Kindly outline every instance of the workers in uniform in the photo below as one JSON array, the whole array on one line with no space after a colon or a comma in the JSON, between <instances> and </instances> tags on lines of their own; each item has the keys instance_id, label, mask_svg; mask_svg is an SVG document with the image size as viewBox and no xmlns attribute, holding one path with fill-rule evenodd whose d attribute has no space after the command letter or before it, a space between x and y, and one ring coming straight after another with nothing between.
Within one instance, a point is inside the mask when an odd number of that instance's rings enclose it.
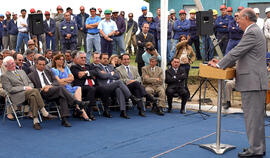
<instances>
[{"instance_id":1,"label":"workers in uniform","mask_svg":"<svg viewBox=\"0 0 270 158\"><path fill-rule=\"evenodd\" d=\"M189 12L190 16L189 22L190 20L190 28L189 35L190 33L190 38L188 42L189 45L192 45L194 43L196 51L196 56L197 60L201 60L202 58L200 52L200 45L199 36L197 35L197 31L196 16L196 11L195 9L191 9Z\"/></svg>"},{"instance_id":2,"label":"workers in uniform","mask_svg":"<svg viewBox=\"0 0 270 158\"><path fill-rule=\"evenodd\" d=\"M63 45L62 51L65 52L67 50L76 50L77 44L77 27L75 22L71 20L71 16L69 12L66 12L64 15L65 20L60 24L61 41L62 47Z\"/></svg>"}]
</instances>

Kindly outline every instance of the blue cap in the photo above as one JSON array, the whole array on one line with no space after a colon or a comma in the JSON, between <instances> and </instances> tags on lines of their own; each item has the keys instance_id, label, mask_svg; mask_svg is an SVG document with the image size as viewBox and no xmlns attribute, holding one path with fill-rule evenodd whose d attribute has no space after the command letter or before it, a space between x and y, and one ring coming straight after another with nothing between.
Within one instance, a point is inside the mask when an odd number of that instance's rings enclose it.
<instances>
[{"instance_id":1,"label":"blue cap","mask_svg":"<svg viewBox=\"0 0 270 158\"><path fill-rule=\"evenodd\" d=\"M4 17L4 14L0 14L0 17Z\"/></svg>"},{"instance_id":2,"label":"blue cap","mask_svg":"<svg viewBox=\"0 0 270 158\"><path fill-rule=\"evenodd\" d=\"M147 7L146 6L142 6L141 9L142 10L147 10Z\"/></svg>"}]
</instances>

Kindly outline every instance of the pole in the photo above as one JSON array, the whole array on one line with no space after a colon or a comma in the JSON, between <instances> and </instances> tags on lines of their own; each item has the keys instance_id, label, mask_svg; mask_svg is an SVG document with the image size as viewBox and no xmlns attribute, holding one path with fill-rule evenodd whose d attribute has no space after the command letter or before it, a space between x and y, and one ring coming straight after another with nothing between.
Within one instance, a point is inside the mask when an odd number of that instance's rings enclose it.
<instances>
[{"instance_id":1,"label":"pole","mask_svg":"<svg viewBox=\"0 0 270 158\"><path fill-rule=\"evenodd\" d=\"M161 55L162 59L161 63L161 67L163 71L164 76L165 76L165 72L167 63L167 36L168 20L168 0L161 0L161 16L160 20L161 28L161 38L160 36L161 43L160 41L161 45Z\"/></svg>"}]
</instances>

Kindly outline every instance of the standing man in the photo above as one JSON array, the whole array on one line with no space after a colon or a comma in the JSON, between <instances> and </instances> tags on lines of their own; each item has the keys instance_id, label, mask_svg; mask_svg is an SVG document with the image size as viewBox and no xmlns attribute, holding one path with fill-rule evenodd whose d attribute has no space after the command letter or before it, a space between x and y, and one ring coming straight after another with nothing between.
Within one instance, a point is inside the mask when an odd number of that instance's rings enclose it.
<instances>
[{"instance_id":1,"label":"standing man","mask_svg":"<svg viewBox=\"0 0 270 158\"><path fill-rule=\"evenodd\" d=\"M17 25L18 29L19 32L17 37L16 52L19 52L19 50L21 47L23 40L25 44L27 44L29 39L28 28L28 24L26 16L26 10L24 9L21 10L21 15L18 19Z\"/></svg>"},{"instance_id":2,"label":"standing man","mask_svg":"<svg viewBox=\"0 0 270 158\"><path fill-rule=\"evenodd\" d=\"M128 52L131 56L132 52L131 45L132 43L134 50L134 55L138 54L137 53L137 51L138 47L137 49L136 37L136 33L138 30L138 26L137 22L133 20L133 13L129 13L128 16L129 20L127 22L127 33L128 35L129 31L131 31L131 35L130 40L129 38L127 42L128 44L128 48L127 46Z\"/></svg>"},{"instance_id":3,"label":"standing man","mask_svg":"<svg viewBox=\"0 0 270 158\"><path fill-rule=\"evenodd\" d=\"M228 7L227 9L227 13L231 21L232 19L233 21L233 11L232 7Z\"/></svg>"},{"instance_id":4,"label":"standing man","mask_svg":"<svg viewBox=\"0 0 270 158\"><path fill-rule=\"evenodd\" d=\"M238 153L238 157L262 157L266 150L265 141L265 135L264 120L266 91L268 88L267 70L265 62L266 43L265 38L261 30L256 24L256 15L252 8L246 8L240 12L239 22L239 26L244 32L243 36L241 40L237 46L233 49L220 61L216 59L212 60L209 65L223 69L227 68L236 63L236 90L241 92L242 101L242 105L244 113L245 122L247 135L248 137L249 148L244 148L243 151Z\"/></svg>"},{"instance_id":5,"label":"standing man","mask_svg":"<svg viewBox=\"0 0 270 158\"><path fill-rule=\"evenodd\" d=\"M267 40L267 51L270 52L270 7L269 7L265 9L266 19L264 25L264 33Z\"/></svg>"},{"instance_id":6,"label":"standing man","mask_svg":"<svg viewBox=\"0 0 270 158\"><path fill-rule=\"evenodd\" d=\"M8 31L8 23L10 22L11 18L11 14L8 10L6 13L6 18L3 22L3 26L4 30L2 40L4 49L8 49L9 48L10 50L10 39Z\"/></svg>"},{"instance_id":7,"label":"standing man","mask_svg":"<svg viewBox=\"0 0 270 158\"><path fill-rule=\"evenodd\" d=\"M230 21L228 26L229 34L229 42L228 42L226 50L225 55L239 43L242 37L243 33L243 32L239 26L238 22L239 18L239 14L241 13L237 12L236 12L234 16L234 19Z\"/></svg>"},{"instance_id":8,"label":"standing man","mask_svg":"<svg viewBox=\"0 0 270 158\"><path fill-rule=\"evenodd\" d=\"M62 49L61 41L60 26L60 25L64 20L63 8L59 5L57 7L57 13L54 18L56 25L55 40L56 51L57 49L58 51Z\"/></svg>"},{"instance_id":9,"label":"standing man","mask_svg":"<svg viewBox=\"0 0 270 158\"><path fill-rule=\"evenodd\" d=\"M71 50L71 51L76 49L77 43L77 27L75 22L71 20L71 17L69 12L66 12L64 15L65 20L60 24L61 42L63 47L62 50L64 53L67 50Z\"/></svg>"},{"instance_id":10,"label":"standing man","mask_svg":"<svg viewBox=\"0 0 270 158\"><path fill-rule=\"evenodd\" d=\"M84 44L83 45L85 52L86 50L86 33L85 22L86 20L89 16L89 14L85 13L85 9L84 6L81 6L80 9L80 15L79 13L76 17L76 21L78 29L78 41L77 50L81 50L82 42L82 40Z\"/></svg>"},{"instance_id":11,"label":"standing man","mask_svg":"<svg viewBox=\"0 0 270 158\"><path fill-rule=\"evenodd\" d=\"M96 15L96 8L92 7L91 9L90 7L90 12L91 16L89 16L86 20L85 25L86 31L87 29L87 34L86 41L87 51L86 60L87 64L90 64L91 56L93 50L95 47L95 50L99 53L101 53L100 38L99 32L98 25L101 20L101 18L100 17Z\"/></svg>"},{"instance_id":12,"label":"standing man","mask_svg":"<svg viewBox=\"0 0 270 158\"><path fill-rule=\"evenodd\" d=\"M11 50L15 50L16 48L17 37L18 33L17 20L17 15L18 14L14 13L12 14L12 18L8 24L7 29L8 29L8 33L10 36L10 45L9 45Z\"/></svg>"},{"instance_id":13,"label":"standing man","mask_svg":"<svg viewBox=\"0 0 270 158\"><path fill-rule=\"evenodd\" d=\"M118 10L114 10L112 13L112 20L114 20L117 26L117 29L114 34L113 41L113 54L116 54L121 55L125 53L125 49L124 36L126 29L126 24L123 18L118 15L119 11Z\"/></svg>"},{"instance_id":14,"label":"standing man","mask_svg":"<svg viewBox=\"0 0 270 158\"><path fill-rule=\"evenodd\" d=\"M201 60L202 59L200 51L200 45L199 36L197 35L197 31L196 16L196 11L195 9L191 9L189 13L190 13L190 20L189 18L190 24L190 38L188 42L188 44L192 46L193 42L194 43L196 51L196 56L197 60Z\"/></svg>"},{"instance_id":15,"label":"standing man","mask_svg":"<svg viewBox=\"0 0 270 158\"><path fill-rule=\"evenodd\" d=\"M154 18L154 20L156 23L160 21L160 8L157 8L156 11L157 16Z\"/></svg>"},{"instance_id":16,"label":"standing man","mask_svg":"<svg viewBox=\"0 0 270 158\"><path fill-rule=\"evenodd\" d=\"M55 21L51 18L50 17L50 12L46 11L45 12L45 16L46 20L45 18L43 25L44 25L44 31L46 34L46 47L47 51L49 49L53 51L55 50L55 37L56 25Z\"/></svg>"},{"instance_id":17,"label":"standing man","mask_svg":"<svg viewBox=\"0 0 270 158\"><path fill-rule=\"evenodd\" d=\"M137 42L138 46L138 52L136 56L135 62L137 62L138 70L138 71L141 77L142 73L142 70L141 69L144 65L144 60L143 62L142 56L145 51L145 46L147 42L152 42L154 46L155 44L154 36L152 34L148 33L149 29L149 25L148 23L144 23L142 26L142 30L136 37Z\"/></svg>"},{"instance_id":18,"label":"standing man","mask_svg":"<svg viewBox=\"0 0 270 158\"><path fill-rule=\"evenodd\" d=\"M142 15L138 18L138 22L140 31L142 31L143 23L148 22L146 21L147 7L146 6L142 6L141 8L142 12Z\"/></svg>"},{"instance_id":19,"label":"standing man","mask_svg":"<svg viewBox=\"0 0 270 158\"><path fill-rule=\"evenodd\" d=\"M218 40L221 41L219 45L223 54L224 55L225 55L226 49L228 42L229 37L228 26L230 19L230 18L227 14L226 7L225 5L221 5L220 7L221 15L219 16L218 17L216 21L215 20L215 24L214 26L216 29L217 35L216 35Z\"/></svg>"},{"instance_id":20,"label":"standing man","mask_svg":"<svg viewBox=\"0 0 270 158\"><path fill-rule=\"evenodd\" d=\"M3 48L2 39L4 31L3 24L4 19L4 15L2 14L0 14L0 50L4 49Z\"/></svg>"},{"instance_id":21,"label":"standing man","mask_svg":"<svg viewBox=\"0 0 270 158\"><path fill-rule=\"evenodd\" d=\"M264 19L260 18L260 12L259 8L255 8L253 9L256 14L257 20L256 24L262 29L260 30L263 30L264 24Z\"/></svg>"},{"instance_id":22,"label":"standing man","mask_svg":"<svg viewBox=\"0 0 270 158\"><path fill-rule=\"evenodd\" d=\"M176 20L173 27L174 32L173 41L172 52L171 52L174 56L176 49L176 45L179 41L181 35L186 35L186 38L189 34L190 26L190 21L186 19L186 14L185 9L184 11L183 9L179 11L179 13L180 19Z\"/></svg>"},{"instance_id":23,"label":"standing man","mask_svg":"<svg viewBox=\"0 0 270 158\"><path fill-rule=\"evenodd\" d=\"M117 27L116 23L112 20L111 19L111 10L107 9L104 13L105 15L105 19L104 19L98 24L98 28L100 32L101 38L101 53L108 53L110 58L111 54L112 56L113 48L113 41L112 37L114 36L116 31L118 30Z\"/></svg>"}]
</instances>

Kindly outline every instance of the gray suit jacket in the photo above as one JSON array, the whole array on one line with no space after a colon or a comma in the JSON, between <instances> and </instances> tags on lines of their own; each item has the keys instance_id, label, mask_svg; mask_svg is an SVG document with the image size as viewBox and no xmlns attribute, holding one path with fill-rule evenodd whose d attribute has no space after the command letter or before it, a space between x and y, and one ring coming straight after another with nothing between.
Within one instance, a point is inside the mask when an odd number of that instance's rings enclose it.
<instances>
[{"instance_id":1,"label":"gray suit jacket","mask_svg":"<svg viewBox=\"0 0 270 158\"><path fill-rule=\"evenodd\" d=\"M127 69L126 71L126 66L122 65L116 68L116 69L118 72L120 76L120 78L126 85L129 80L130 82L130 80L128 76ZM134 80L135 80L141 83L141 78L136 67L129 65L129 68Z\"/></svg>"},{"instance_id":2,"label":"gray suit jacket","mask_svg":"<svg viewBox=\"0 0 270 158\"><path fill-rule=\"evenodd\" d=\"M105 73L101 73L101 71L105 71L106 72L106 71L100 63L99 65L95 67L95 69L97 72L97 80L96 80L99 86L100 84L100 86L108 84L107 81L110 80L119 80L119 78L120 78L118 73L114 68L113 66L108 64L107 67L108 65L109 72L110 72L114 71L114 75L111 75L111 73Z\"/></svg>"},{"instance_id":3,"label":"gray suit jacket","mask_svg":"<svg viewBox=\"0 0 270 158\"><path fill-rule=\"evenodd\" d=\"M25 100L25 93L24 86L29 86L33 88L34 88L34 85L23 70L16 70L18 74L19 75L16 75L12 72L11 71L7 71L6 73L1 76L3 88L8 92L13 103L17 105L24 102Z\"/></svg>"},{"instance_id":4,"label":"gray suit jacket","mask_svg":"<svg viewBox=\"0 0 270 158\"><path fill-rule=\"evenodd\" d=\"M156 66L155 67L155 71L151 71L151 68L149 64L148 66L144 66L142 69L142 72L143 84L145 87L148 86L163 86L164 80L163 70L160 67ZM159 77L160 81L156 80L157 77L158 79Z\"/></svg>"},{"instance_id":5,"label":"gray suit jacket","mask_svg":"<svg viewBox=\"0 0 270 158\"><path fill-rule=\"evenodd\" d=\"M248 29L237 46L230 51L218 64L220 68L224 69L236 63L236 91L246 91L263 90L267 90L268 88L267 70L266 65L266 41L264 36L260 28L256 24L252 24Z\"/></svg>"}]
</instances>

